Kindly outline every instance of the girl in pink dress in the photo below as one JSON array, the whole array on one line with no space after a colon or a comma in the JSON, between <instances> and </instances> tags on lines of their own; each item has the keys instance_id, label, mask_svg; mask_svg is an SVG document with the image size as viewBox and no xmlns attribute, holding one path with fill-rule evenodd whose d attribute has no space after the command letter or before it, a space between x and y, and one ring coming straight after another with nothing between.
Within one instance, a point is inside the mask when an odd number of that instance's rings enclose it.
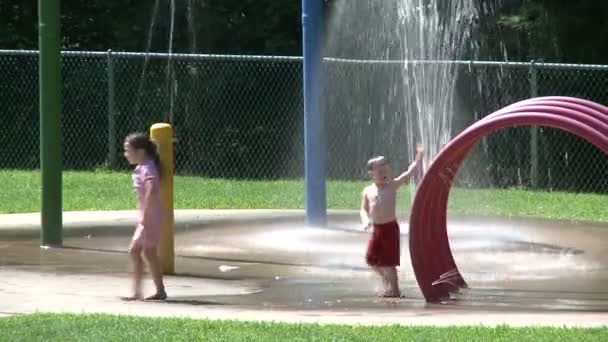
<instances>
[{"instance_id":1,"label":"girl in pink dress","mask_svg":"<svg viewBox=\"0 0 608 342\"><path fill-rule=\"evenodd\" d=\"M142 299L141 286L144 270L143 260L147 262L156 287L156 293L143 299L148 300L165 300L167 296L164 286L157 250L160 239L163 214L159 188L160 174L160 165L156 145L145 134L135 133L126 137L124 145L124 156L131 165L136 165L132 175L134 189L137 194L138 210L136 228L128 252L134 264L133 283L131 294L120 298L129 301Z\"/></svg>"}]
</instances>

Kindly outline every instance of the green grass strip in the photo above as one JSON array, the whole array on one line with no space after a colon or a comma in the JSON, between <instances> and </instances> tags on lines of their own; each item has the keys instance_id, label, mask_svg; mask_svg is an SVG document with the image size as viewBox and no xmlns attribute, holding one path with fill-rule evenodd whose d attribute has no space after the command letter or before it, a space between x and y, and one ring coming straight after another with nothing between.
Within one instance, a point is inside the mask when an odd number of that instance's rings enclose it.
<instances>
[{"instance_id":1,"label":"green grass strip","mask_svg":"<svg viewBox=\"0 0 608 342\"><path fill-rule=\"evenodd\" d=\"M471 327L449 327L391 326L369 326L298 324L204 320L169 318L149 318L100 314L90 315L60 314L33 314L0 318L0 341L158 341L510 341L608 341L608 328L561 328L541 327L513 328L508 326L488 327L475 326Z\"/></svg>"},{"instance_id":2,"label":"green grass strip","mask_svg":"<svg viewBox=\"0 0 608 342\"><path fill-rule=\"evenodd\" d=\"M450 194L449 214L464 214L498 216L530 217L608 222L608 210L605 209L607 195L530 191L523 189L487 189L475 190L454 188ZM302 209L304 205L304 182L300 180L285 180L257 181L202 178L198 177L176 176L175 181L175 208L180 209ZM129 173L107 172L76 172L70 171L63 174L63 206L65 210L116 210L133 209L135 205L135 197L131 188L131 179ZM0 213L37 212L40 206L40 173L36 171L1 170L0 175L0 183L2 187L0 194ZM345 181L329 180L327 187L328 207L332 209L359 209L361 190L370 182L364 181ZM408 210L411 203L411 189L406 186L399 192L398 203L399 210Z\"/></svg>"}]
</instances>

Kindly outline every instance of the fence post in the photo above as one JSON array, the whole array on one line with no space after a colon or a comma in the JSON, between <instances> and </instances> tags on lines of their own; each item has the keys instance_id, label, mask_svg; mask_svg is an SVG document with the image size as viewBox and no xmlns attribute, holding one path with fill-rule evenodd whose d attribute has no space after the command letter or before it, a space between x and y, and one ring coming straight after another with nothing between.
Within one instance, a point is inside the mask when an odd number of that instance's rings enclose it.
<instances>
[{"instance_id":1,"label":"fence post","mask_svg":"<svg viewBox=\"0 0 608 342\"><path fill-rule=\"evenodd\" d=\"M62 131L61 127L62 115L62 77L60 17L60 0L38 0L39 29L39 75L40 157L41 181L41 238L43 246L61 246L63 242L62 187Z\"/></svg>"},{"instance_id":2,"label":"fence post","mask_svg":"<svg viewBox=\"0 0 608 342\"><path fill-rule=\"evenodd\" d=\"M116 165L117 150L116 147L116 139L115 94L114 69L113 61L112 56L112 51L111 49L107 51L107 71L108 93L108 159L108 163L110 168L114 168Z\"/></svg>"},{"instance_id":3,"label":"fence post","mask_svg":"<svg viewBox=\"0 0 608 342\"><path fill-rule=\"evenodd\" d=\"M538 187L538 154L539 126L531 126L530 129L530 173L531 187L535 189ZM530 76L529 80L530 84L530 97L533 98L538 97L537 70L535 66L535 62L536 61L532 60L530 66Z\"/></svg>"}]
</instances>

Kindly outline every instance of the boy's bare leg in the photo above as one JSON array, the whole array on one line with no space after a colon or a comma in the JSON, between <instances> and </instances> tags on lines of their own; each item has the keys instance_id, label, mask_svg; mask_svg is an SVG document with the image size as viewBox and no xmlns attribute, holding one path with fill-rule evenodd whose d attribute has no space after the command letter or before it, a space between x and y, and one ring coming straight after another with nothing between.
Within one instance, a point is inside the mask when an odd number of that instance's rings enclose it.
<instances>
[{"instance_id":1,"label":"boy's bare leg","mask_svg":"<svg viewBox=\"0 0 608 342\"><path fill-rule=\"evenodd\" d=\"M394 267L386 267L386 270L384 272L386 276L386 282L388 285L387 290L385 294L386 297L400 297L400 293L398 281L398 276L397 272L396 267L392 266Z\"/></svg>"},{"instance_id":2,"label":"boy's bare leg","mask_svg":"<svg viewBox=\"0 0 608 342\"><path fill-rule=\"evenodd\" d=\"M381 291L376 294L379 296L383 296L387 293L388 289L387 277L386 276L384 267L375 266L371 266L372 270L379 275L382 282L382 291Z\"/></svg>"}]
</instances>

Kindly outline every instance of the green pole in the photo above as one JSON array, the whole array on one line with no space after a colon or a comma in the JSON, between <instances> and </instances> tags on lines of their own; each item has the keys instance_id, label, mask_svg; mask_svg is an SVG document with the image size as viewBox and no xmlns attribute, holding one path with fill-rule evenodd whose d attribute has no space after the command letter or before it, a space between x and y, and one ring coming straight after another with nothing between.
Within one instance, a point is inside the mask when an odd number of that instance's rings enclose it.
<instances>
[{"instance_id":1,"label":"green pole","mask_svg":"<svg viewBox=\"0 0 608 342\"><path fill-rule=\"evenodd\" d=\"M61 87L62 83L61 78L60 17L60 0L38 0L39 20L39 91L40 125L40 142L41 192L41 212L42 246L62 246L62 177L61 118L62 108Z\"/></svg>"}]
</instances>

